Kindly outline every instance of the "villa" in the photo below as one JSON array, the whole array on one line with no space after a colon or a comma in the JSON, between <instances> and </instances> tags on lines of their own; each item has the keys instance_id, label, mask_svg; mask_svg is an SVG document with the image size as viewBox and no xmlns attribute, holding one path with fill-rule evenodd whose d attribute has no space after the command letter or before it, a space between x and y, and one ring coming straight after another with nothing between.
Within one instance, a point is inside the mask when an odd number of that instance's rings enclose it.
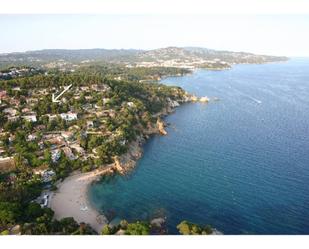
<instances>
[{"instance_id":1,"label":"villa","mask_svg":"<svg viewBox=\"0 0 309 249\"><path fill-rule=\"evenodd\" d=\"M27 116L23 116L21 117L27 121L32 122L37 122L37 118L36 115L25 115Z\"/></svg>"},{"instance_id":2,"label":"villa","mask_svg":"<svg viewBox=\"0 0 309 249\"><path fill-rule=\"evenodd\" d=\"M77 120L77 114L75 113L68 112L70 113L61 113L60 116L63 120L70 121Z\"/></svg>"}]
</instances>

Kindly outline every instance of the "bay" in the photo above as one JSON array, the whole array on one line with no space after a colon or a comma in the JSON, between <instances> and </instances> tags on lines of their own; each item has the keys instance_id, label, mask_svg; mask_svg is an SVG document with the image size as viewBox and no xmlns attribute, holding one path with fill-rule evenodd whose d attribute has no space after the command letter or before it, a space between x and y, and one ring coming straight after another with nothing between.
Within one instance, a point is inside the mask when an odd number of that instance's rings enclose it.
<instances>
[{"instance_id":1,"label":"bay","mask_svg":"<svg viewBox=\"0 0 309 249\"><path fill-rule=\"evenodd\" d=\"M197 70L192 74L180 77L172 77L161 80L163 84L180 86L189 92L201 96L206 95L212 99L209 104L197 103L185 104L177 108L176 112L165 118L166 122L170 123L167 136L153 136L144 146L144 155L138 162L135 170L127 176L118 176L105 179L93 185L89 190L89 197L92 204L104 213L114 213L119 217L130 221L143 220L162 215L167 217L169 234L177 234L176 225L184 220L202 224L209 224L226 234L309 234L309 105L309 58L292 58L289 62L258 65L236 65L230 70L219 71Z\"/></svg>"}]
</instances>

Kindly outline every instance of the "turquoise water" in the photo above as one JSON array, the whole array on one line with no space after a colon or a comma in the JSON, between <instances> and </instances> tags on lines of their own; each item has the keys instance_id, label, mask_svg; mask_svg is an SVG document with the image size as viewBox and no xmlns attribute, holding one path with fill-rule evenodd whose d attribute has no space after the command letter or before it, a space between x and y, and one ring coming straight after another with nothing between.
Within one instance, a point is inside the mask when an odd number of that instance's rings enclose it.
<instances>
[{"instance_id":1,"label":"turquoise water","mask_svg":"<svg viewBox=\"0 0 309 249\"><path fill-rule=\"evenodd\" d=\"M181 105L174 114L167 117L166 121L170 123L167 136L154 136L144 145L144 154L134 171L130 175L123 177L118 176L107 179L92 186L89 195L93 204L105 213L112 213L129 220L146 219L159 215L167 216L169 233L173 234L177 232L176 225L184 219L201 224L210 224L226 234L309 234L309 67L309 59L293 59L286 63L276 63L261 65L238 65L228 71L213 71L199 70L188 76L167 78L162 81L169 85L178 85L190 92L200 96L217 97L221 100L205 104L199 103Z\"/></svg>"}]
</instances>

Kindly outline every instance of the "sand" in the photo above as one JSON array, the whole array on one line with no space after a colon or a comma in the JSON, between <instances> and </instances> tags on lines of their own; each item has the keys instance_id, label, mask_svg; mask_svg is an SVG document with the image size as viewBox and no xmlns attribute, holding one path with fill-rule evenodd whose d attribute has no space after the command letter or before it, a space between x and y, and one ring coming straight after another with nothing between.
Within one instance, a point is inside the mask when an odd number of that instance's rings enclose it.
<instances>
[{"instance_id":1,"label":"sand","mask_svg":"<svg viewBox=\"0 0 309 249\"><path fill-rule=\"evenodd\" d=\"M108 223L108 221L104 215L99 213L96 209L91 206L89 202L87 193L89 184L94 181L98 180L102 175L112 173L117 170L120 174L124 174L134 168L138 159L142 156L142 150L141 145L144 140L140 137L135 141L131 142L128 152L119 157L114 157L115 163L102 167L99 169L86 173L82 173L76 172L57 185L58 190L50 194L50 201L49 206L55 213L54 217L57 219L68 217L73 217L78 222L84 222L88 224L96 231L100 234L104 225Z\"/></svg>"},{"instance_id":2,"label":"sand","mask_svg":"<svg viewBox=\"0 0 309 249\"><path fill-rule=\"evenodd\" d=\"M50 201L50 207L55 213L55 218L59 219L67 217L72 217L78 222L84 222L90 225L93 229L99 233L101 233L102 227L108 222L105 216L101 214L94 208L90 205L87 194L89 184L94 181L99 179L103 175L112 172L113 165L100 169L86 173L80 173L76 172L57 185L58 189L51 194Z\"/></svg>"}]
</instances>

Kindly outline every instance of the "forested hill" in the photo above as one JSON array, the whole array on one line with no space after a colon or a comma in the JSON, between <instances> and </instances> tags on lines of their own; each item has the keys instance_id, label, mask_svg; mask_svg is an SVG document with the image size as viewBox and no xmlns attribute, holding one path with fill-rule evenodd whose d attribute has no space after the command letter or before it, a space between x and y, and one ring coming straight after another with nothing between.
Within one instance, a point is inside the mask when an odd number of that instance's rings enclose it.
<instances>
[{"instance_id":1,"label":"forested hill","mask_svg":"<svg viewBox=\"0 0 309 249\"><path fill-rule=\"evenodd\" d=\"M159 49L149 50L121 49L81 49L75 50L55 49L32 51L16 53L0 54L0 68L25 65L32 66L41 66L54 67L69 64L81 64L97 62L120 63L136 66L146 66L142 63L154 63L150 66L165 66L164 62L172 66L177 66L177 65L185 67L189 61L191 66L197 66L214 61L219 61L230 64L237 63L262 63L276 61L283 61L288 59L287 57L283 57L262 55L256 55L251 53L222 51L214 50L205 48L191 47L168 47Z\"/></svg>"},{"instance_id":2,"label":"forested hill","mask_svg":"<svg viewBox=\"0 0 309 249\"><path fill-rule=\"evenodd\" d=\"M42 50L22 52L5 54L0 55L1 61L15 61L22 60L31 62L31 61L35 62L36 61L49 62L57 60L64 60L70 62L81 62L85 60L96 60L103 61L114 60L118 60L122 58L128 59L131 57L136 55L140 50L136 50L130 49L126 50L122 49L110 49L112 50L104 49L80 49L76 50L60 49L45 49L47 50Z\"/></svg>"}]
</instances>

